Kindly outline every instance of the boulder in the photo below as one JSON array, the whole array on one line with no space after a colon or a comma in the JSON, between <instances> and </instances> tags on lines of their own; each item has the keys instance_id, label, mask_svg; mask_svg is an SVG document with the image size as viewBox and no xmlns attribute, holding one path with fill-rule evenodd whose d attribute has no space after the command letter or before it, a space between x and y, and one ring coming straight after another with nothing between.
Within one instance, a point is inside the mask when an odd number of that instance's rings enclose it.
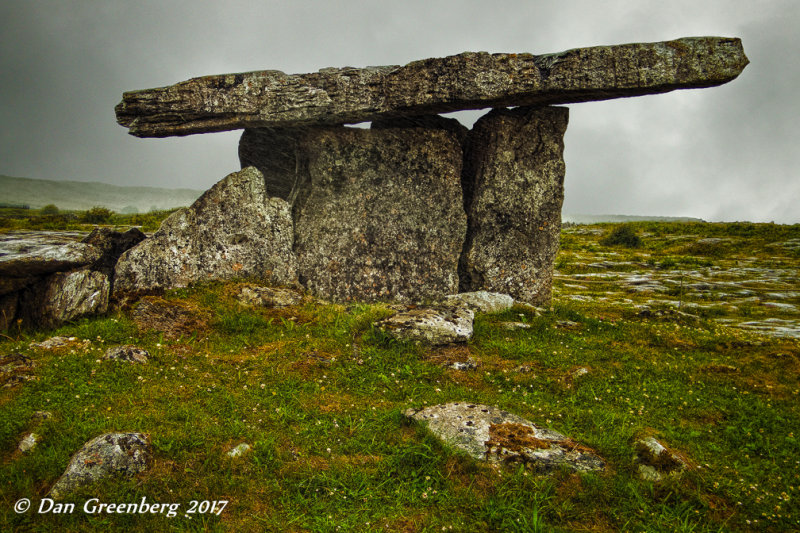
<instances>
[{"instance_id":1,"label":"boulder","mask_svg":"<svg viewBox=\"0 0 800 533\"><path fill-rule=\"evenodd\" d=\"M248 167L221 180L189 207L178 211L169 216L154 235L124 253L118 261L115 272L115 295L128 292L149 291L175 287L183 287L198 281L252 277L278 284L289 284L296 280L296 264L292 249L292 221L289 206L284 200L268 197L262 174L256 168Z\"/></svg>"},{"instance_id":2,"label":"boulder","mask_svg":"<svg viewBox=\"0 0 800 533\"><path fill-rule=\"evenodd\" d=\"M45 275L57 272L72 270L93 263L100 258L102 252L90 244L74 241L79 235L72 233L50 232L11 232L0 237L0 295L17 290Z\"/></svg>"},{"instance_id":3,"label":"boulder","mask_svg":"<svg viewBox=\"0 0 800 533\"><path fill-rule=\"evenodd\" d=\"M22 292L20 297L18 315L26 324L47 327L52 327L83 316L107 312L110 289L108 278L100 272L81 270L80 271L56 273Z\"/></svg>"},{"instance_id":4,"label":"boulder","mask_svg":"<svg viewBox=\"0 0 800 533\"><path fill-rule=\"evenodd\" d=\"M470 309L460 306L434 306L413 308L399 312L385 319L376 322L375 326L382 330L392 337L400 341L409 341L433 345L439 345L466 342L472 337L474 313Z\"/></svg>"},{"instance_id":5,"label":"boulder","mask_svg":"<svg viewBox=\"0 0 800 533\"><path fill-rule=\"evenodd\" d=\"M638 439L635 443L636 454L634 460L638 467L639 474L642 479L649 481L661 481L664 476L678 474L688 468L688 463L681 455L669 449L653 437L651 436Z\"/></svg>"},{"instance_id":6,"label":"boulder","mask_svg":"<svg viewBox=\"0 0 800 533\"><path fill-rule=\"evenodd\" d=\"M115 231L104 227L97 227L85 238L80 242L92 245L101 252L100 257L91 264L90 269L101 272L106 275L113 287L113 279L115 266L120 256L126 251L144 240L146 236L142 231L137 228L131 228L124 232Z\"/></svg>"},{"instance_id":7,"label":"boulder","mask_svg":"<svg viewBox=\"0 0 800 533\"><path fill-rule=\"evenodd\" d=\"M103 359L132 363L147 363L150 356L149 352L141 348L131 345L122 345L109 348L105 353Z\"/></svg>"},{"instance_id":8,"label":"boulder","mask_svg":"<svg viewBox=\"0 0 800 533\"><path fill-rule=\"evenodd\" d=\"M496 109L478 120L470 133L465 154L464 173L465 190L469 228L460 266L460 291L465 292L483 290L503 293L523 302L538 304L550 300L554 259L558 248L565 167L563 159L563 136L566 130L568 113L566 108L526 108Z\"/></svg>"},{"instance_id":9,"label":"boulder","mask_svg":"<svg viewBox=\"0 0 800 533\"><path fill-rule=\"evenodd\" d=\"M98 481L103 478L114 476L130 476L145 471L151 454L151 446L147 437L139 433L108 433L99 436L86 443L72 458L64 474L58 479L49 492L49 496L55 500L62 499L76 489Z\"/></svg>"},{"instance_id":10,"label":"boulder","mask_svg":"<svg viewBox=\"0 0 800 533\"><path fill-rule=\"evenodd\" d=\"M474 312L491 313L498 313L510 309L514 304L514 300L510 295L499 293L493 293L485 291L476 291L447 296L444 301L449 304L453 304L465 306L469 308Z\"/></svg>"},{"instance_id":11,"label":"boulder","mask_svg":"<svg viewBox=\"0 0 800 533\"><path fill-rule=\"evenodd\" d=\"M408 302L440 297L457 292L458 282L457 266L467 228L460 183L462 153L458 141L447 131L420 128L371 130L343 128L309 129L299 145L301 181L300 191L294 207L296 252L301 283L316 296L341 301L370 301L391 300Z\"/></svg>"},{"instance_id":12,"label":"boulder","mask_svg":"<svg viewBox=\"0 0 800 533\"><path fill-rule=\"evenodd\" d=\"M590 471L603 470L606 464L594 451L553 430L542 428L523 418L495 407L458 402L433 406L418 410L410 409L405 412L406 416L423 424L437 437L449 445L468 454L476 459L498 464L521 463L537 473L548 473L560 468L565 468L575 471Z\"/></svg>"},{"instance_id":13,"label":"boulder","mask_svg":"<svg viewBox=\"0 0 800 533\"><path fill-rule=\"evenodd\" d=\"M229 450L226 454L227 456L233 458L237 458L242 456L246 453L251 450L251 446L246 443L242 443Z\"/></svg>"},{"instance_id":14,"label":"boulder","mask_svg":"<svg viewBox=\"0 0 800 533\"><path fill-rule=\"evenodd\" d=\"M387 118L493 107L544 105L581 102L668 92L677 89L716 86L735 79L748 63L739 39L720 37L690 37L672 41L591 47L544 55L468 52L453 56L420 60L401 66L327 68L315 73L290 75L274 70L210 76L195 78L167 87L127 92L115 109L118 123L129 128L130 134L142 137L160 137L258 127L292 127L322 124L356 123Z\"/></svg>"},{"instance_id":15,"label":"boulder","mask_svg":"<svg viewBox=\"0 0 800 533\"><path fill-rule=\"evenodd\" d=\"M37 444L41 437L35 433L29 433L21 440L18 446L18 450L23 453L27 453L31 451Z\"/></svg>"}]
</instances>

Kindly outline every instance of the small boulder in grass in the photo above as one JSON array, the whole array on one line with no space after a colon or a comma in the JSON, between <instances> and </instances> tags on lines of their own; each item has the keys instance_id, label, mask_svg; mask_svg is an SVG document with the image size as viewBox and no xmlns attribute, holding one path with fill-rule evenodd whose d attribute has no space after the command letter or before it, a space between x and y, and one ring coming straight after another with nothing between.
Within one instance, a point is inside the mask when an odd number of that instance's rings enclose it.
<instances>
[{"instance_id":1,"label":"small boulder in grass","mask_svg":"<svg viewBox=\"0 0 800 533\"><path fill-rule=\"evenodd\" d=\"M237 458L243 455L251 449L250 445L246 443L241 443L233 448L227 452L227 456L233 458Z\"/></svg>"},{"instance_id":2,"label":"small boulder in grass","mask_svg":"<svg viewBox=\"0 0 800 533\"><path fill-rule=\"evenodd\" d=\"M466 342L472 337L474 312L466 307L456 305L410 308L373 324L398 341L410 341L420 344L441 345Z\"/></svg>"},{"instance_id":3,"label":"small boulder in grass","mask_svg":"<svg viewBox=\"0 0 800 533\"><path fill-rule=\"evenodd\" d=\"M665 475L674 475L688 469L688 462L677 453L669 449L653 437L645 437L636 441L635 446L636 452L635 461L638 465L639 474L642 479L650 481L661 481Z\"/></svg>"},{"instance_id":4,"label":"small boulder in grass","mask_svg":"<svg viewBox=\"0 0 800 533\"><path fill-rule=\"evenodd\" d=\"M140 433L108 433L99 436L87 442L72 458L65 472L56 482L50 490L49 497L55 500L62 499L78 488L91 484L105 478L119 476L131 476L146 470L151 454L151 447L148 437Z\"/></svg>"},{"instance_id":5,"label":"small boulder in grass","mask_svg":"<svg viewBox=\"0 0 800 533\"><path fill-rule=\"evenodd\" d=\"M297 291L286 288L275 288L251 285L247 285L242 287L235 297L243 305L255 307L280 308L297 305L303 302L303 295Z\"/></svg>"},{"instance_id":6,"label":"small boulder in grass","mask_svg":"<svg viewBox=\"0 0 800 533\"><path fill-rule=\"evenodd\" d=\"M30 433L21 440L18 446L18 450L23 453L27 453L31 451L36 445L40 439L39 435L34 433Z\"/></svg>"},{"instance_id":7,"label":"small boulder in grass","mask_svg":"<svg viewBox=\"0 0 800 533\"><path fill-rule=\"evenodd\" d=\"M455 304L467 307L474 312L491 313L498 313L510 309L515 303L514 298L507 294L484 291L475 291L456 294L447 296L444 301L448 304Z\"/></svg>"},{"instance_id":8,"label":"small boulder in grass","mask_svg":"<svg viewBox=\"0 0 800 533\"><path fill-rule=\"evenodd\" d=\"M105 360L112 360L133 363L147 363L150 356L149 352L141 348L131 345L122 345L120 346L112 347L107 350L103 358Z\"/></svg>"},{"instance_id":9,"label":"small boulder in grass","mask_svg":"<svg viewBox=\"0 0 800 533\"><path fill-rule=\"evenodd\" d=\"M496 407L462 402L456 402L405 411L406 416L426 426L435 436L451 446L461 450L475 458L495 464L522 464L537 473L550 473L562 468L580 472L605 470L605 462L595 451L553 430L540 427L521 417Z\"/></svg>"}]
</instances>

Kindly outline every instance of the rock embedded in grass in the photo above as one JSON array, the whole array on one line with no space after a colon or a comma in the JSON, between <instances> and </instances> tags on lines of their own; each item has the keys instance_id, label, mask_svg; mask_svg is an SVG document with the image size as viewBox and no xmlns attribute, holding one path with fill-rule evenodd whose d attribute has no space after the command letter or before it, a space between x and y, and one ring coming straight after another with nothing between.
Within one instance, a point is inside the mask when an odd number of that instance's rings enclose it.
<instances>
[{"instance_id":1,"label":"rock embedded in grass","mask_svg":"<svg viewBox=\"0 0 800 533\"><path fill-rule=\"evenodd\" d=\"M563 467L575 471L596 471L605 469L605 462L592 450L553 430L542 428L519 416L492 406L457 402L432 406L420 410L412 409L405 411L406 416L423 424L438 438L475 458L497 464L507 464L522 463L535 472L548 473Z\"/></svg>"},{"instance_id":2,"label":"rock embedded in grass","mask_svg":"<svg viewBox=\"0 0 800 533\"><path fill-rule=\"evenodd\" d=\"M103 359L132 363L147 363L150 356L149 352L141 348L131 345L122 345L109 348L105 353Z\"/></svg>"},{"instance_id":3,"label":"rock embedded in grass","mask_svg":"<svg viewBox=\"0 0 800 533\"><path fill-rule=\"evenodd\" d=\"M661 481L665 475L676 474L688 468L687 462L678 454L670 450L660 442L653 437L646 437L636 441L635 446L636 452L635 461L638 465L639 476L643 479L649 481Z\"/></svg>"},{"instance_id":4,"label":"rock embedded in grass","mask_svg":"<svg viewBox=\"0 0 800 533\"><path fill-rule=\"evenodd\" d=\"M472 337L474 313L469 308L458 306L433 306L427 307L409 308L373 324L377 327L399 341L410 341L420 344L442 345L454 343L466 342Z\"/></svg>"},{"instance_id":5,"label":"rock embedded in grass","mask_svg":"<svg viewBox=\"0 0 800 533\"><path fill-rule=\"evenodd\" d=\"M293 306L302 303L303 299L303 295L295 290L284 288L277 288L252 285L244 285L234 297L239 302L244 305L256 307L279 308Z\"/></svg>"},{"instance_id":6,"label":"rock embedded in grass","mask_svg":"<svg viewBox=\"0 0 800 533\"><path fill-rule=\"evenodd\" d=\"M474 291L450 295L445 298L445 302L449 304L458 304L470 308L473 312L492 313L501 312L511 308L514 304L514 298L507 294L484 291Z\"/></svg>"},{"instance_id":7,"label":"rock embedded in grass","mask_svg":"<svg viewBox=\"0 0 800 533\"><path fill-rule=\"evenodd\" d=\"M40 436L35 433L30 433L21 440L18 446L18 450L23 453L27 453L31 451L36 445L40 439Z\"/></svg>"},{"instance_id":8,"label":"rock embedded in grass","mask_svg":"<svg viewBox=\"0 0 800 533\"><path fill-rule=\"evenodd\" d=\"M246 443L242 443L232 448L232 449L227 452L226 456L233 458L237 458L243 455L251 449L250 445Z\"/></svg>"},{"instance_id":9,"label":"rock embedded in grass","mask_svg":"<svg viewBox=\"0 0 800 533\"><path fill-rule=\"evenodd\" d=\"M71 459L66 471L56 482L50 490L49 497L57 500L63 498L76 489L90 484L104 478L115 476L131 476L146 470L151 454L151 446L147 437L140 433L108 433L99 436L86 443Z\"/></svg>"}]
</instances>

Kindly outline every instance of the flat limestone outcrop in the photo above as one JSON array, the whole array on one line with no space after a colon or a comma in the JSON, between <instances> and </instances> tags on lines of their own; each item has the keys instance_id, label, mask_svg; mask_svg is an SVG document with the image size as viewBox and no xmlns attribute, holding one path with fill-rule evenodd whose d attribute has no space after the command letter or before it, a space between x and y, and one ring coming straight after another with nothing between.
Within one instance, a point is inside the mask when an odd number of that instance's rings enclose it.
<instances>
[{"instance_id":1,"label":"flat limestone outcrop","mask_svg":"<svg viewBox=\"0 0 800 533\"><path fill-rule=\"evenodd\" d=\"M115 294L186 286L190 283L212 279L226 279L252 277L279 284L295 283L297 267L293 250L292 220L289 206L284 200L268 197L263 175L256 168L248 167L221 180L189 207L176 212L164 221L156 233L122 255L115 268Z\"/></svg>"},{"instance_id":2,"label":"flat limestone outcrop","mask_svg":"<svg viewBox=\"0 0 800 533\"><path fill-rule=\"evenodd\" d=\"M464 184L469 222L469 229L460 266L461 292L484 290L508 294L517 300L532 304L542 303L550 299L553 263L558 249L565 168L563 158L564 138L569 114L567 108L551 107L539 108L523 107L510 110L497 108L478 120L469 135L465 157Z\"/></svg>"},{"instance_id":3,"label":"flat limestone outcrop","mask_svg":"<svg viewBox=\"0 0 800 533\"><path fill-rule=\"evenodd\" d=\"M294 127L321 124L330 125L361 122L393 117L445 113L459 110L497 107L563 104L662 93L678 89L716 86L735 79L748 63L739 39L723 37L689 37L672 41L583 48L545 55L468 52L443 58L424 59L401 66L327 68L315 73L288 75L280 71L270 70L194 78L168 87L127 92L116 108L117 121L137 137L159 137L262 127Z\"/></svg>"},{"instance_id":4,"label":"flat limestone outcrop","mask_svg":"<svg viewBox=\"0 0 800 533\"><path fill-rule=\"evenodd\" d=\"M542 428L519 416L492 406L460 402L430 406L420 410L410 409L405 412L406 416L427 426L432 433L449 445L461 450L475 458L497 464L522 463L535 472L547 473L562 467L576 471L590 471L603 470L606 464L594 451L553 430Z\"/></svg>"},{"instance_id":5,"label":"flat limestone outcrop","mask_svg":"<svg viewBox=\"0 0 800 533\"><path fill-rule=\"evenodd\" d=\"M302 158L300 192L294 205L295 243L300 281L311 292L319 297L345 301L415 301L457 293L458 281L457 265L466 232L466 222L460 182L462 152L457 139L447 131L435 129L386 129L372 130L340 127L308 130L297 149Z\"/></svg>"}]
</instances>

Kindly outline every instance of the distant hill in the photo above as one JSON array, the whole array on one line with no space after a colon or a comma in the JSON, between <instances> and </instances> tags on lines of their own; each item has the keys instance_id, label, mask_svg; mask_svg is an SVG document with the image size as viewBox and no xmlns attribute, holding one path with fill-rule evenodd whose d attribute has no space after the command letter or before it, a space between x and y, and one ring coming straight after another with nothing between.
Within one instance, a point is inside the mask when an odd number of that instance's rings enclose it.
<instances>
[{"instance_id":1,"label":"distant hill","mask_svg":"<svg viewBox=\"0 0 800 533\"><path fill-rule=\"evenodd\" d=\"M61 181L12 177L0 175L0 203L8 205L26 205L32 208L40 208L49 204L55 204L59 209L74 210L85 210L99 205L120 213L148 212L154 209L160 210L191 205L204 191L189 189L173 189L150 187L132 187L111 185L97 182Z\"/></svg>"},{"instance_id":2,"label":"distant hill","mask_svg":"<svg viewBox=\"0 0 800 533\"><path fill-rule=\"evenodd\" d=\"M561 220L565 223L569 222L578 224L611 223L618 223L644 221L669 222L704 222L704 219L689 217L648 216L620 215L587 215L577 214L573 215L563 214Z\"/></svg>"}]
</instances>

